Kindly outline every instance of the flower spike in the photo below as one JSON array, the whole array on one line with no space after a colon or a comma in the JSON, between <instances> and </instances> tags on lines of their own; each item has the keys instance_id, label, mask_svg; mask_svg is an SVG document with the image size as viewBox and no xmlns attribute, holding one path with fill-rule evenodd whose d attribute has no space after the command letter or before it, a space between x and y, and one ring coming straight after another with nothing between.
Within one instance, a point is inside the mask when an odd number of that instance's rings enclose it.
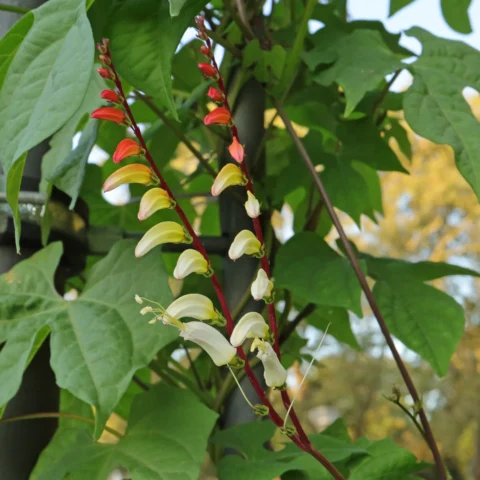
<instances>
[{"instance_id":1,"label":"flower spike","mask_svg":"<svg viewBox=\"0 0 480 480\"><path fill-rule=\"evenodd\" d=\"M211 189L212 196L217 196L230 186L241 185L245 185L245 178L241 171L239 167L232 163L228 163L222 168L215 179Z\"/></svg>"},{"instance_id":2,"label":"flower spike","mask_svg":"<svg viewBox=\"0 0 480 480\"><path fill-rule=\"evenodd\" d=\"M242 163L244 159L244 148L237 139L236 137L233 137L233 140L231 144L228 148L231 155L238 163Z\"/></svg>"},{"instance_id":3,"label":"flower spike","mask_svg":"<svg viewBox=\"0 0 480 480\"><path fill-rule=\"evenodd\" d=\"M91 113L91 118L103 120L111 121L120 125L126 125L129 123L125 113L123 111L113 107L102 107L95 110Z\"/></svg>"},{"instance_id":4,"label":"flower spike","mask_svg":"<svg viewBox=\"0 0 480 480\"><path fill-rule=\"evenodd\" d=\"M193 318L197 320L206 321L221 322L221 316L215 308L211 300L206 296L199 294L187 294L178 298L169 305L165 312L168 322L168 318L173 318L177 320L186 317Z\"/></svg>"},{"instance_id":5,"label":"flower spike","mask_svg":"<svg viewBox=\"0 0 480 480\"><path fill-rule=\"evenodd\" d=\"M285 389L285 387L287 376L287 372L280 362L276 354L269 342L257 338L252 342L251 351L258 350L257 356L263 364L264 368L264 376L267 386L281 390Z\"/></svg>"},{"instance_id":6,"label":"flower spike","mask_svg":"<svg viewBox=\"0 0 480 480\"><path fill-rule=\"evenodd\" d=\"M166 243L190 243L191 239L180 224L170 221L162 222L149 229L144 235L138 243L135 249L135 255L138 259L147 253L156 246Z\"/></svg>"},{"instance_id":7,"label":"flower spike","mask_svg":"<svg viewBox=\"0 0 480 480\"><path fill-rule=\"evenodd\" d=\"M208 126L209 125L221 125L228 126L232 123L232 118L230 112L227 108L223 107L217 107L204 117L204 124Z\"/></svg>"},{"instance_id":8,"label":"flower spike","mask_svg":"<svg viewBox=\"0 0 480 480\"><path fill-rule=\"evenodd\" d=\"M224 96L219 90L212 86L211 86L208 91L207 96L214 101L218 103L220 103L224 101Z\"/></svg>"},{"instance_id":9,"label":"flower spike","mask_svg":"<svg viewBox=\"0 0 480 480\"><path fill-rule=\"evenodd\" d=\"M195 343L203 348L217 366L221 366L235 362L236 349L230 345L220 332L211 326L197 321L193 321L184 324L184 328L181 329L180 336Z\"/></svg>"},{"instance_id":10,"label":"flower spike","mask_svg":"<svg viewBox=\"0 0 480 480\"><path fill-rule=\"evenodd\" d=\"M204 257L197 251L193 249L186 249L179 257L175 268L173 274L174 277L179 280L184 278L192 273L202 274L206 275L206 274L210 273L211 269L208 263Z\"/></svg>"},{"instance_id":11,"label":"flower spike","mask_svg":"<svg viewBox=\"0 0 480 480\"><path fill-rule=\"evenodd\" d=\"M248 216L252 218L253 219L257 218L260 214L260 204L254 195L249 191L247 191L247 200L244 205Z\"/></svg>"},{"instance_id":12,"label":"flower spike","mask_svg":"<svg viewBox=\"0 0 480 480\"><path fill-rule=\"evenodd\" d=\"M209 63L202 63L198 64L198 67L207 78L216 78L217 76L217 70Z\"/></svg>"},{"instance_id":13,"label":"flower spike","mask_svg":"<svg viewBox=\"0 0 480 480\"><path fill-rule=\"evenodd\" d=\"M251 293L253 298L258 301L264 299L269 303L272 298L273 283L268 277L266 273L263 269L259 269L257 276L255 280L251 286Z\"/></svg>"},{"instance_id":14,"label":"flower spike","mask_svg":"<svg viewBox=\"0 0 480 480\"><path fill-rule=\"evenodd\" d=\"M103 191L107 192L112 190L123 184L129 184L134 183L146 185L150 185L154 184L158 181L150 168L145 165L136 163L125 166L112 173L106 180L103 186Z\"/></svg>"},{"instance_id":15,"label":"flower spike","mask_svg":"<svg viewBox=\"0 0 480 480\"><path fill-rule=\"evenodd\" d=\"M259 257L263 256L263 250L262 246L260 242L254 234L249 230L243 230L236 235L236 236L230 247L228 254L230 259L236 260L245 254Z\"/></svg>"},{"instance_id":16,"label":"flower spike","mask_svg":"<svg viewBox=\"0 0 480 480\"><path fill-rule=\"evenodd\" d=\"M114 163L118 163L125 159L134 156L144 155L144 151L142 147L140 147L136 141L132 139L125 139L119 142L113 155L113 159Z\"/></svg>"},{"instance_id":17,"label":"flower spike","mask_svg":"<svg viewBox=\"0 0 480 480\"><path fill-rule=\"evenodd\" d=\"M265 338L268 334L269 328L262 315L256 312L249 312L242 317L235 326L230 338L230 343L235 347L239 347L249 338Z\"/></svg>"},{"instance_id":18,"label":"flower spike","mask_svg":"<svg viewBox=\"0 0 480 480\"><path fill-rule=\"evenodd\" d=\"M120 104L122 101L121 97L118 94L118 93L113 90L110 90L106 89L101 92L100 97L103 99L115 104Z\"/></svg>"},{"instance_id":19,"label":"flower spike","mask_svg":"<svg viewBox=\"0 0 480 480\"><path fill-rule=\"evenodd\" d=\"M144 194L140 202L138 217L139 220L142 221L149 217L159 210L163 209L172 208L177 204L171 199L169 195L164 189L157 187L149 190Z\"/></svg>"}]
</instances>

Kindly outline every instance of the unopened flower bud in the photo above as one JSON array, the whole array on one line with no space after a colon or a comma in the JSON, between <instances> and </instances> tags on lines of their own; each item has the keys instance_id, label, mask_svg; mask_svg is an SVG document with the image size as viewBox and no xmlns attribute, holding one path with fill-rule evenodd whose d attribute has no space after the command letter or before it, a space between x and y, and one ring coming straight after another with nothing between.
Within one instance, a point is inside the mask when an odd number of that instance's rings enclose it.
<instances>
[{"instance_id":1,"label":"unopened flower bud","mask_svg":"<svg viewBox=\"0 0 480 480\"><path fill-rule=\"evenodd\" d=\"M235 359L236 351L219 331L207 324L196 321L190 321L192 322L185 323L180 332L180 336L197 344L208 354L217 366L222 366L230 363Z\"/></svg>"},{"instance_id":2,"label":"unopened flower bud","mask_svg":"<svg viewBox=\"0 0 480 480\"><path fill-rule=\"evenodd\" d=\"M208 91L207 96L214 101L218 103L220 103L224 101L224 96L219 90L212 86L211 86Z\"/></svg>"},{"instance_id":3,"label":"unopened flower bud","mask_svg":"<svg viewBox=\"0 0 480 480\"><path fill-rule=\"evenodd\" d=\"M103 191L107 192L112 190L123 184L129 184L133 183L137 184L150 185L156 183L157 180L150 168L145 165L136 163L125 166L112 173L106 180L103 186Z\"/></svg>"},{"instance_id":4,"label":"unopened flower bud","mask_svg":"<svg viewBox=\"0 0 480 480\"><path fill-rule=\"evenodd\" d=\"M224 107L217 107L204 117L204 124L208 126L209 125L220 125L227 126L231 125L232 119L231 115L228 109Z\"/></svg>"},{"instance_id":5,"label":"unopened flower bud","mask_svg":"<svg viewBox=\"0 0 480 480\"><path fill-rule=\"evenodd\" d=\"M247 191L247 200L245 203L245 207L247 214L250 218L257 218L260 214L260 204L254 195L249 191Z\"/></svg>"},{"instance_id":6,"label":"unopened flower bud","mask_svg":"<svg viewBox=\"0 0 480 480\"><path fill-rule=\"evenodd\" d=\"M91 113L91 118L103 120L111 121L120 125L124 125L128 124L128 120L124 111L118 109L113 107L102 107L95 110Z\"/></svg>"},{"instance_id":7,"label":"unopened flower bud","mask_svg":"<svg viewBox=\"0 0 480 480\"><path fill-rule=\"evenodd\" d=\"M174 207L177 204L170 198L169 194L163 189L158 187L149 190L144 194L140 202L138 217L139 220L142 221L154 214L156 212L160 210Z\"/></svg>"},{"instance_id":8,"label":"unopened flower bud","mask_svg":"<svg viewBox=\"0 0 480 480\"><path fill-rule=\"evenodd\" d=\"M285 385L287 377L287 372L280 362L270 343L256 338L252 344L251 351L258 350L257 356L264 366L264 376L267 386L283 389Z\"/></svg>"},{"instance_id":9,"label":"unopened flower bud","mask_svg":"<svg viewBox=\"0 0 480 480\"><path fill-rule=\"evenodd\" d=\"M119 142L113 155L113 162L118 163L127 158L135 156L143 155L144 151L142 147L133 139L125 139Z\"/></svg>"},{"instance_id":10,"label":"unopened flower bud","mask_svg":"<svg viewBox=\"0 0 480 480\"><path fill-rule=\"evenodd\" d=\"M207 45L202 45L200 48L200 52L205 56L208 58L210 58L212 57L212 53L211 49L206 46Z\"/></svg>"},{"instance_id":11,"label":"unopened flower bud","mask_svg":"<svg viewBox=\"0 0 480 480\"><path fill-rule=\"evenodd\" d=\"M111 63L111 61L109 57L105 55L102 54L98 57L100 61L103 65L105 65L109 66Z\"/></svg>"},{"instance_id":12,"label":"unopened flower bud","mask_svg":"<svg viewBox=\"0 0 480 480\"><path fill-rule=\"evenodd\" d=\"M256 312L249 312L242 317L235 326L230 338L230 343L235 347L239 347L244 343L246 339L253 338L260 338L262 339L268 335L269 328L262 315Z\"/></svg>"},{"instance_id":13,"label":"unopened flower bud","mask_svg":"<svg viewBox=\"0 0 480 480\"><path fill-rule=\"evenodd\" d=\"M138 243L135 249L135 255L138 259L147 253L156 246L166 243L190 243L191 239L186 233L183 227L178 223L171 221L165 221L167 222L162 222L149 229L144 235Z\"/></svg>"},{"instance_id":14,"label":"unopened flower bud","mask_svg":"<svg viewBox=\"0 0 480 480\"><path fill-rule=\"evenodd\" d=\"M212 186L211 190L212 196L217 196L230 186L241 185L245 184L245 178L242 173L239 167L232 163L228 163L223 167L217 175Z\"/></svg>"},{"instance_id":15,"label":"unopened flower bud","mask_svg":"<svg viewBox=\"0 0 480 480\"><path fill-rule=\"evenodd\" d=\"M197 26L198 29L203 31L204 29L205 31L204 17L201 15L195 17L195 22Z\"/></svg>"},{"instance_id":16,"label":"unopened flower bud","mask_svg":"<svg viewBox=\"0 0 480 480\"><path fill-rule=\"evenodd\" d=\"M135 301L139 304L143 304L143 301L141 297L137 294L135 296Z\"/></svg>"},{"instance_id":17,"label":"unopened flower bud","mask_svg":"<svg viewBox=\"0 0 480 480\"><path fill-rule=\"evenodd\" d=\"M148 314L146 313L151 313L153 310L154 309L150 306L147 306L145 307L140 310L140 314L143 315Z\"/></svg>"},{"instance_id":18,"label":"unopened flower bud","mask_svg":"<svg viewBox=\"0 0 480 480\"><path fill-rule=\"evenodd\" d=\"M235 136L230 146L228 148L231 155L238 163L242 163L244 159L244 148L237 139Z\"/></svg>"},{"instance_id":19,"label":"unopened flower bud","mask_svg":"<svg viewBox=\"0 0 480 480\"><path fill-rule=\"evenodd\" d=\"M107 67L101 67L96 69L100 76L106 79L110 79L111 80L115 79L115 75L111 69Z\"/></svg>"},{"instance_id":20,"label":"unopened flower bud","mask_svg":"<svg viewBox=\"0 0 480 480\"><path fill-rule=\"evenodd\" d=\"M258 256L256 257L262 256L262 246L260 242L254 234L249 230L243 230L236 235L236 236L230 247L228 254L230 259L236 260L245 254L249 255Z\"/></svg>"},{"instance_id":21,"label":"unopened flower bud","mask_svg":"<svg viewBox=\"0 0 480 480\"><path fill-rule=\"evenodd\" d=\"M112 103L118 104L122 102L122 98L118 95L118 93L112 90L103 90L100 95L101 98L108 101Z\"/></svg>"},{"instance_id":22,"label":"unopened flower bud","mask_svg":"<svg viewBox=\"0 0 480 480\"><path fill-rule=\"evenodd\" d=\"M178 259L173 275L175 278L179 280L184 278L192 273L202 274L206 274L209 272L210 268L208 263L201 253L196 250L192 249L187 249L182 253Z\"/></svg>"},{"instance_id":23,"label":"unopened flower bud","mask_svg":"<svg viewBox=\"0 0 480 480\"><path fill-rule=\"evenodd\" d=\"M251 293L253 298L258 301L263 299L270 300L273 287L273 283L268 277L266 273L263 269L259 269L256 279L252 282L251 289Z\"/></svg>"},{"instance_id":24,"label":"unopened flower bud","mask_svg":"<svg viewBox=\"0 0 480 480\"><path fill-rule=\"evenodd\" d=\"M217 71L214 66L213 66L209 63L202 63L198 64L198 67L206 77L211 78L216 78L218 74L217 75Z\"/></svg>"},{"instance_id":25,"label":"unopened flower bud","mask_svg":"<svg viewBox=\"0 0 480 480\"><path fill-rule=\"evenodd\" d=\"M168 322L169 317L179 320L186 317L204 321L215 321L219 319L220 315L209 298L200 294L186 294L173 301L165 311L166 321Z\"/></svg>"}]
</instances>

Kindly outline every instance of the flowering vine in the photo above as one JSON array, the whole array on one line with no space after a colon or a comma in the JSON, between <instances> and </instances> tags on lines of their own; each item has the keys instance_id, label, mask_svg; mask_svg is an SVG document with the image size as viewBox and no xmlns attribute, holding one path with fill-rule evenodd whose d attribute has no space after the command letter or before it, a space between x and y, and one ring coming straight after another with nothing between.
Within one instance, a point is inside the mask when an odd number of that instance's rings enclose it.
<instances>
[{"instance_id":1,"label":"flowering vine","mask_svg":"<svg viewBox=\"0 0 480 480\"><path fill-rule=\"evenodd\" d=\"M253 221L253 231L243 229L234 239L229 250L229 257L234 260L243 255L251 255L260 259L261 268L251 288L252 296L257 300L264 300L267 304L269 319L268 325L260 314L254 312L246 313L235 326L220 283L213 269L206 251L150 154L141 132L133 116L121 83L112 60L107 39L97 46L102 67L96 70L102 77L115 83L114 89L104 90L100 96L111 104L96 110L90 116L130 127L137 139L124 139L118 145L113 156L113 162L118 163L129 157L138 157L149 164L135 163L120 168L105 181L104 190L108 191L122 184L137 183L150 187L141 199L138 217L141 222L160 209L168 208L176 211L182 224L172 221L161 222L148 230L137 244L135 255L139 258L162 243L188 243L193 247L185 250L178 259L174 272L175 278L182 278L194 273L203 275L211 280L221 307L221 313L210 299L200 294L183 295L166 307L137 295L135 299L140 304L149 303L140 310L143 315L152 314L149 324L159 322L179 329L179 335L203 348L217 366L244 368L247 376L263 405L253 405L246 399L255 412L260 415L269 415L271 419L298 447L315 457L337 479L344 479L336 468L311 444L296 415L285 387L287 375L285 368L281 365L276 316L274 304L274 288L260 221L260 204L256 198L251 178L244 160L245 154L227 97L225 87L212 51L212 45L205 28L203 17L196 17L198 37L206 43L199 49L208 61L197 65L205 76L214 80L219 88L211 87L206 95L220 105L203 118L205 125L220 125L229 127L232 135L232 142L228 149L235 163L229 163L220 170L212 186L212 195L217 196L227 188L236 185L244 186L247 192L246 211ZM281 390L282 399L295 427L286 426L287 415L284 420L273 407L252 369L242 346L247 339L253 339L251 348L264 366L264 376L267 386ZM228 335L229 341L214 327L224 327ZM182 320L187 317L196 320L186 322Z\"/></svg>"}]
</instances>

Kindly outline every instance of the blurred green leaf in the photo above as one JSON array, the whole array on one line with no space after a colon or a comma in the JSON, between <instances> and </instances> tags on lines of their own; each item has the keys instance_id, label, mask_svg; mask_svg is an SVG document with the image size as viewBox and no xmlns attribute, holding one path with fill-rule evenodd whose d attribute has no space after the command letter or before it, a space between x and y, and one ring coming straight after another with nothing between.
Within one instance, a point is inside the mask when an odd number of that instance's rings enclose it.
<instances>
[{"instance_id":1,"label":"blurred green leaf","mask_svg":"<svg viewBox=\"0 0 480 480\"><path fill-rule=\"evenodd\" d=\"M441 8L443 16L447 24L454 30L463 34L468 34L472 33L472 28L468 12L470 6L473 0L456 0L452 2L451 0L441 0Z\"/></svg>"},{"instance_id":2,"label":"blurred green leaf","mask_svg":"<svg viewBox=\"0 0 480 480\"><path fill-rule=\"evenodd\" d=\"M389 17L393 15L399 11L415 1L416 0L390 0Z\"/></svg>"}]
</instances>

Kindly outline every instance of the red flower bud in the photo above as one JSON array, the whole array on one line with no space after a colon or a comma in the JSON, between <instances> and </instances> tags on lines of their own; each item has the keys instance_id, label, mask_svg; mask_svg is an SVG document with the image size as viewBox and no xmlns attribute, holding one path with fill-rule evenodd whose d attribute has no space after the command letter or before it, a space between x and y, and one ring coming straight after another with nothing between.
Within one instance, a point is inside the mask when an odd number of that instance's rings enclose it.
<instances>
[{"instance_id":1,"label":"red flower bud","mask_svg":"<svg viewBox=\"0 0 480 480\"><path fill-rule=\"evenodd\" d=\"M107 65L107 66L111 64L111 61L109 57L105 55L101 54L98 58L103 65Z\"/></svg>"},{"instance_id":2,"label":"red flower bud","mask_svg":"<svg viewBox=\"0 0 480 480\"><path fill-rule=\"evenodd\" d=\"M217 77L217 71L211 64L207 63L202 63L198 64L198 67L203 73L206 77L215 78Z\"/></svg>"},{"instance_id":3,"label":"red flower bud","mask_svg":"<svg viewBox=\"0 0 480 480\"><path fill-rule=\"evenodd\" d=\"M126 158L134 156L142 155L144 151L136 141L132 139L125 139L119 142L113 155L113 162L118 163Z\"/></svg>"},{"instance_id":4,"label":"red flower bud","mask_svg":"<svg viewBox=\"0 0 480 480\"><path fill-rule=\"evenodd\" d=\"M230 125L232 118L230 113L228 109L223 107L218 107L205 116L204 121L204 125Z\"/></svg>"},{"instance_id":5,"label":"red flower bud","mask_svg":"<svg viewBox=\"0 0 480 480\"><path fill-rule=\"evenodd\" d=\"M100 53L104 54L108 52L109 39L105 38L103 38L102 43L97 43L96 47L100 52Z\"/></svg>"},{"instance_id":6,"label":"red flower bud","mask_svg":"<svg viewBox=\"0 0 480 480\"><path fill-rule=\"evenodd\" d=\"M211 86L208 91L207 96L213 100L214 101L219 103L224 101L224 96L220 91L215 88Z\"/></svg>"},{"instance_id":7,"label":"red flower bud","mask_svg":"<svg viewBox=\"0 0 480 480\"><path fill-rule=\"evenodd\" d=\"M199 30L205 30L204 17L201 15L197 16L196 15L195 20L196 24Z\"/></svg>"},{"instance_id":8,"label":"red flower bud","mask_svg":"<svg viewBox=\"0 0 480 480\"><path fill-rule=\"evenodd\" d=\"M210 58L212 57L212 53L210 47L209 49L206 45L202 45L200 48L200 52L205 56L208 58Z\"/></svg>"},{"instance_id":9,"label":"red flower bud","mask_svg":"<svg viewBox=\"0 0 480 480\"><path fill-rule=\"evenodd\" d=\"M128 122L126 115L123 111L113 107L102 107L97 109L91 113L91 118L111 121L118 124L127 124Z\"/></svg>"},{"instance_id":10,"label":"red flower bud","mask_svg":"<svg viewBox=\"0 0 480 480\"><path fill-rule=\"evenodd\" d=\"M101 98L110 102L115 103L121 103L122 101L121 97L118 94L118 93L112 90L103 90L100 95Z\"/></svg>"},{"instance_id":11,"label":"red flower bud","mask_svg":"<svg viewBox=\"0 0 480 480\"><path fill-rule=\"evenodd\" d=\"M244 148L238 141L236 137L234 137L232 143L228 148L231 155L238 163L242 163L244 159Z\"/></svg>"},{"instance_id":12,"label":"red flower bud","mask_svg":"<svg viewBox=\"0 0 480 480\"><path fill-rule=\"evenodd\" d=\"M106 79L114 79L115 77L114 73L108 68L106 67L100 67L102 68L97 68L97 71L100 75L101 76Z\"/></svg>"}]
</instances>

